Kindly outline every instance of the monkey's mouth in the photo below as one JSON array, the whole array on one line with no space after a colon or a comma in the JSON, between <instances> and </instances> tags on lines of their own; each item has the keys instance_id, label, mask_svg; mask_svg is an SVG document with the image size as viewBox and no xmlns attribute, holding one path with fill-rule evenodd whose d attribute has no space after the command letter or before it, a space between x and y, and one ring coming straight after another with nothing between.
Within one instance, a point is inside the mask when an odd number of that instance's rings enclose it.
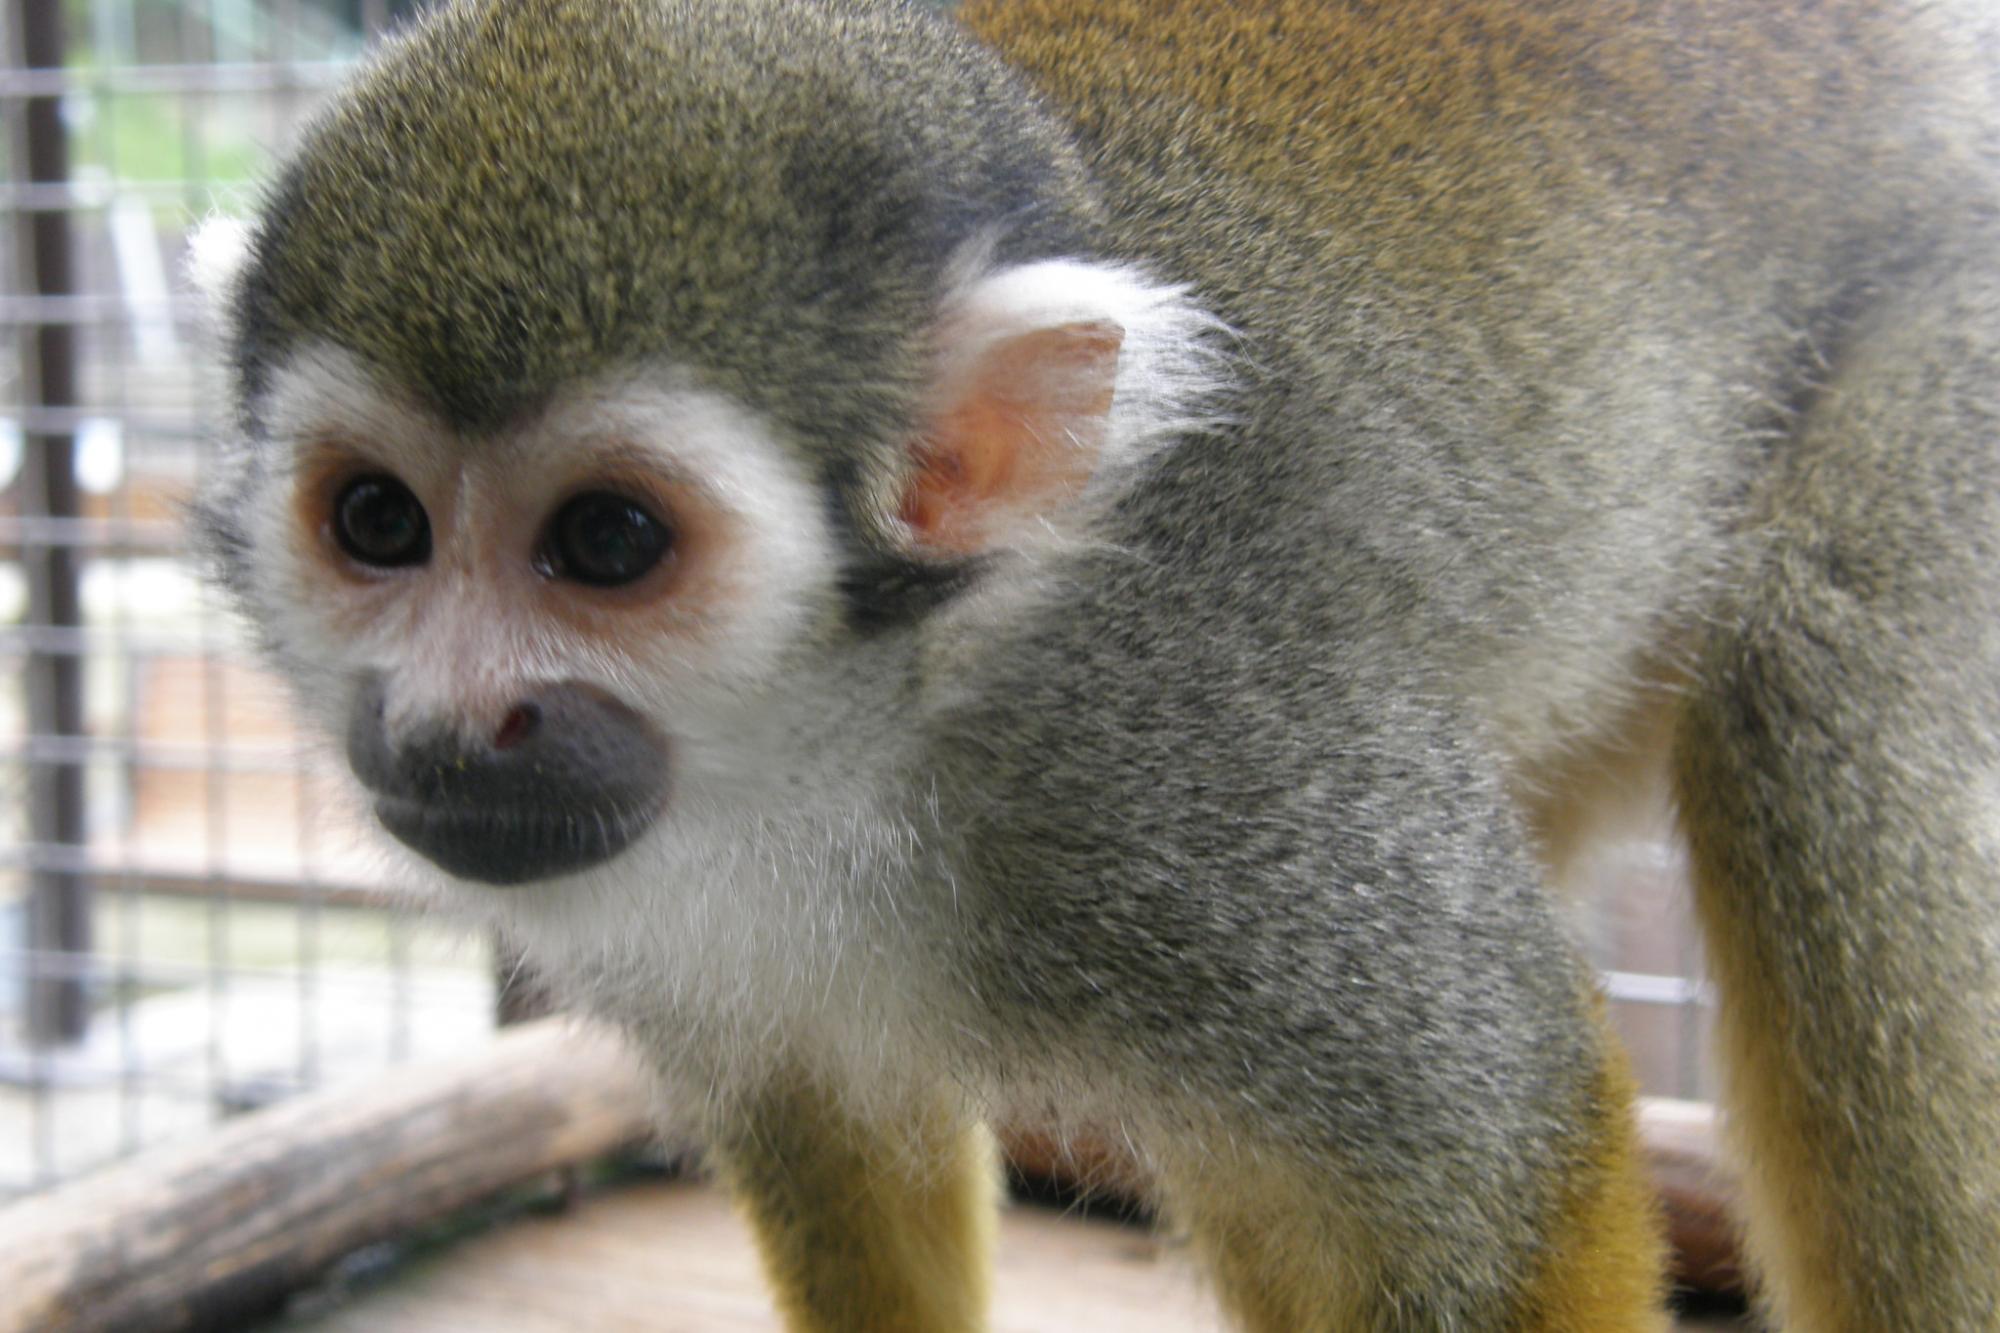
<instances>
[{"instance_id":1,"label":"monkey's mouth","mask_svg":"<svg viewBox=\"0 0 2000 1333\"><path fill-rule=\"evenodd\" d=\"M496 886L511 886L586 870L618 855L651 826L659 807L629 808L512 803L469 804L423 800L402 795L377 793L373 804L376 817L391 835L450 874Z\"/></svg>"},{"instance_id":2,"label":"monkey's mouth","mask_svg":"<svg viewBox=\"0 0 2000 1333\"><path fill-rule=\"evenodd\" d=\"M452 875L502 887L585 871L619 854L648 829L664 805L670 784L668 745L635 711L589 683L557 681L539 686L523 695L493 733L468 735L444 717L393 740L385 723L384 679L372 674L362 679L350 707L346 752L352 772L373 796L375 816L390 834Z\"/></svg>"}]
</instances>

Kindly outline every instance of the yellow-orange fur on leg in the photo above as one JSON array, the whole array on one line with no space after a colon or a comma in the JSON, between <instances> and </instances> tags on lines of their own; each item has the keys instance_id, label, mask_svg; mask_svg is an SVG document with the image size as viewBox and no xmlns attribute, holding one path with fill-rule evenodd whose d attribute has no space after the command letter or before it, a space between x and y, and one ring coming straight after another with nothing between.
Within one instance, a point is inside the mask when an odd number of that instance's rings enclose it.
<instances>
[{"instance_id":1,"label":"yellow-orange fur on leg","mask_svg":"<svg viewBox=\"0 0 2000 1333\"><path fill-rule=\"evenodd\" d=\"M1808 1333L1917 1333L2000 1330L2000 953L2000 843L1994 836L2000 755L2000 495L1992 484L2000 358L2000 276L1992 275L1989 244L1979 265L1914 271L1843 334L1827 383L1806 404L1794 441L1755 499L1758 543L1707 646L1677 741L1676 783L1711 968L1722 999L1718 1025L1732 1135L1742 1155L1749 1258L1772 1325Z\"/></svg>"},{"instance_id":2,"label":"yellow-orange fur on leg","mask_svg":"<svg viewBox=\"0 0 2000 1333\"><path fill-rule=\"evenodd\" d=\"M1659 1208L1639 1156L1632 1085L1624 1056L1606 1034L1599 1072L1585 1090L1579 1132L1533 1257L1485 1276L1515 1293L1495 1304L1474 1295L1466 1305L1485 1314L1447 1315L1415 1307L1411 1293L1447 1291L1468 1281L1466 1275L1423 1271L1428 1261L1406 1243L1386 1237L1392 1225L1423 1219L1398 1218L1388 1226L1363 1216L1339 1181L1281 1154L1221 1152L1201 1157L1197 1169L1169 1171L1171 1189L1215 1280L1224 1307L1247 1333L1386 1333L1435 1327L1443 1319L1472 1319L1466 1327L1509 1329L1511 1333L1658 1333L1668 1326L1663 1308L1665 1245ZM1448 1255L1441 1261L1470 1260L1470 1255Z\"/></svg>"},{"instance_id":3,"label":"yellow-orange fur on leg","mask_svg":"<svg viewBox=\"0 0 2000 1333\"><path fill-rule=\"evenodd\" d=\"M1605 1063L1589 1094L1585 1139L1564 1185L1542 1258L1523 1295L1518 1328L1524 1333L1617 1333L1665 1328L1662 1305L1665 1244L1658 1203L1640 1159L1633 1105L1634 1089L1622 1051L1607 1037Z\"/></svg>"},{"instance_id":4,"label":"yellow-orange fur on leg","mask_svg":"<svg viewBox=\"0 0 2000 1333\"><path fill-rule=\"evenodd\" d=\"M831 1098L793 1087L765 1098L747 1122L731 1130L719 1155L729 1185L753 1232L788 1328L798 1333L967 1333L984 1328L997 1209L997 1155L988 1132L940 1110L924 1110L891 1124L864 1123L846 1115Z\"/></svg>"},{"instance_id":5,"label":"yellow-orange fur on leg","mask_svg":"<svg viewBox=\"0 0 2000 1333\"><path fill-rule=\"evenodd\" d=\"M1237 1326L1251 1333L1329 1333L1368 1328L1364 1294L1378 1273L1377 1257L1366 1231L1317 1180L1284 1162L1232 1158L1212 1163L1214 1171L1195 1173L1176 1182L1184 1217L1216 1287L1219 1298Z\"/></svg>"}]
</instances>

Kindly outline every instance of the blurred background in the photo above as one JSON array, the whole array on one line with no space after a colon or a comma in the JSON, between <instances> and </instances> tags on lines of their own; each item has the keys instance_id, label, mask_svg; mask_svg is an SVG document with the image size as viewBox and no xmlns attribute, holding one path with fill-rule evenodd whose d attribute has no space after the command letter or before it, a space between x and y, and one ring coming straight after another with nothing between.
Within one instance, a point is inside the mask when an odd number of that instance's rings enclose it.
<instances>
[{"instance_id":1,"label":"blurred background","mask_svg":"<svg viewBox=\"0 0 2000 1333\"><path fill-rule=\"evenodd\" d=\"M222 421L224 400L182 272L187 229L213 212L247 213L263 172L349 61L419 6L412 0L10 0L0 70L6 176L0 211L5 277L0 289L0 1201L49 1187L107 1161L304 1090L471 1048L494 1031L496 962L488 943L389 909L335 767L296 733L282 689L261 671L229 616L202 587L178 520ZM1584 925L1649 1093L1707 1097L1697 956L1672 854L1644 839L1605 850L1591 875L1605 886Z\"/></svg>"},{"instance_id":2,"label":"blurred background","mask_svg":"<svg viewBox=\"0 0 2000 1333\"><path fill-rule=\"evenodd\" d=\"M299 745L282 691L255 666L236 627L200 586L178 513L200 475L222 402L182 272L187 229L212 212L247 212L260 173L367 39L414 8L391 0L9 0L0 96L5 119L4 286L0 286L0 1151L0 1199L45 1187L112 1158L296 1091L465 1047L491 1032L494 991L489 949L383 908L350 810L322 755Z\"/></svg>"}]
</instances>

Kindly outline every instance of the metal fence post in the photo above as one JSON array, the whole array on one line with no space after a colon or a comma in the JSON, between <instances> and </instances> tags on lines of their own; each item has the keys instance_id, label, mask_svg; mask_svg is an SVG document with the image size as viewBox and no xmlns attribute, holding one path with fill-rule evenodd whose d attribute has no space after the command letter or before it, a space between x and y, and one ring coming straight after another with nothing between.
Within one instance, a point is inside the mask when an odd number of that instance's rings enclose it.
<instances>
[{"instance_id":1,"label":"metal fence post","mask_svg":"<svg viewBox=\"0 0 2000 1333\"><path fill-rule=\"evenodd\" d=\"M29 1026L32 1040L42 1045L77 1040L88 1025L88 995L82 969L60 964L87 959L91 945L90 880L77 866L85 842L81 615L77 551L59 520L74 520L79 512L70 409L77 405L76 331L64 299L76 293L71 224L67 207L55 203L31 210L17 236L19 287L44 304L22 342L23 458L21 494L29 629L39 632L26 655L26 709L35 731L55 745L28 760L29 833L33 849L29 913ZM35 185L66 185L69 174L67 134L58 94L24 97L16 115L15 173ZM60 69L64 63L61 0L22 0L16 62L21 69ZM37 540L33 520L58 520L43 523Z\"/></svg>"}]
</instances>

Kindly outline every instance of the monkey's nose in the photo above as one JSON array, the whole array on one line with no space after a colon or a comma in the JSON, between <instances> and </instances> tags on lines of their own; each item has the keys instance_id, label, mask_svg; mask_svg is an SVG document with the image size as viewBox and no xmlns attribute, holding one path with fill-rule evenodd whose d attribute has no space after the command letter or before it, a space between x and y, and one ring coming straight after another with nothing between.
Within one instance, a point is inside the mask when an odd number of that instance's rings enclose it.
<instances>
[{"instance_id":1,"label":"monkey's nose","mask_svg":"<svg viewBox=\"0 0 2000 1333\"><path fill-rule=\"evenodd\" d=\"M541 710L533 702L522 702L511 709L503 720L493 739L493 745L496 750L508 750L528 740L539 727L541 720Z\"/></svg>"},{"instance_id":2,"label":"monkey's nose","mask_svg":"<svg viewBox=\"0 0 2000 1333\"><path fill-rule=\"evenodd\" d=\"M452 874L493 884L517 884L583 870L621 852L649 826L664 804L668 783L667 745L636 712L604 691L584 682L557 682L538 687L513 705L490 734L473 736L441 719L397 739L388 733L382 680L370 679L358 690L350 711L346 750L352 771L375 796L375 815L389 833Z\"/></svg>"}]
</instances>

